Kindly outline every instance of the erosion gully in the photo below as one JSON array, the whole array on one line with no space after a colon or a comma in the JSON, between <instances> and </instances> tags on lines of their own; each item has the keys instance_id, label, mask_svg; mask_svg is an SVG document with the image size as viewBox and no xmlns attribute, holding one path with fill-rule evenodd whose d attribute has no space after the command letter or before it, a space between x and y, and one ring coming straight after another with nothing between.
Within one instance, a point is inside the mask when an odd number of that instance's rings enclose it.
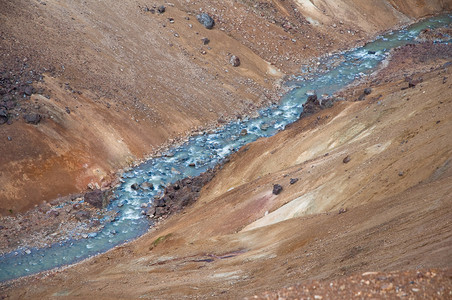
<instances>
[{"instance_id":1,"label":"erosion gully","mask_svg":"<svg viewBox=\"0 0 452 300\"><path fill-rule=\"evenodd\" d=\"M426 19L409 27L383 35L362 47L320 59L320 65L324 67L319 71L309 72L309 76L294 76L288 83L293 89L283 96L279 104L262 109L258 112L259 116L231 122L211 133L191 137L186 143L169 150L163 156L153 158L122 175L121 185L114 189L114 198L106 209L118 212L114 220L108 219L102 220L103 227L99 232L90 234L87 238L66 241L43 248L19 248L0 257L0 282L75 263L92 256L106 251L116 246L130 241L146 233L153 224L142 212L141 204L150 202L157 195L162 192L165 186L178 180L190 176L196 176L219 163L226 157L243 146L262 137L269 137L284 129L286 125L296 121L301 113L309 91L314 90L320 95L330 95L358 79L370 75L387 56L391 49L410 43L416 42L416 38L423 29L450 26L452 22L452 13ZM133 183L151 182L156 188L135 190L130 187ZM246 135L239 135L244 128L248 131ZM452 41L449 36L448 42ZM310 70L301 69L306 72Z\"/></svg>"}]
</instances>

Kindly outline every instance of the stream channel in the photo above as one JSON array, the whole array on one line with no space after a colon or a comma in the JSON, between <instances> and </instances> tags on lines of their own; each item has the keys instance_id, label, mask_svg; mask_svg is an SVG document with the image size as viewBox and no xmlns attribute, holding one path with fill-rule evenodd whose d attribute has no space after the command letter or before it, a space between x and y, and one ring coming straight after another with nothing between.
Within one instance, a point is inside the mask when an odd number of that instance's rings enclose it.
<instances>
[{"instance_id":1,"label":"stream channel","mask_svg":"<svg viewBox=\"0 0 452 300\"><path fill-rule=\"evenodd\" d=\"M402 30L394 31L379 37L365 46L331 56L320 60L323 70L309 74L309 79L302 77L295 77L288 83L293 89L283 96L279 104L259 110L259 116L229 123L211 133L192 137L184 144L171 149L163 156L151 159L122 175L122 184L115 188L114 197L107 209L117 211L117 217L113 220L103 220L104 229L84 239L70 240L44 248L34 249L19 248L15 251L0 256L0 282L75 263L94 255L105 252L114 247L137 238L147 232L152 224L150 220L140 212L142 203L147 203L167 185L188 176L196 176L219 163L226 157L243 146L262 137L269 137L284 129L286 125L296 121L303 109L302 105L306 100L308 91L315 90L318 95L326 94L331 95L356 80L372 73L387 56L391 49L413 42L422 30L428 28L432 29L452 25L452 15L442 15L423 20ZM155 190L131 190L132 183L140 183L149 182L154 185ZM243 136L239 134L245 128L249 134ZM450 36L448 42L452 41Z\"/></svg>"}]
</instances>

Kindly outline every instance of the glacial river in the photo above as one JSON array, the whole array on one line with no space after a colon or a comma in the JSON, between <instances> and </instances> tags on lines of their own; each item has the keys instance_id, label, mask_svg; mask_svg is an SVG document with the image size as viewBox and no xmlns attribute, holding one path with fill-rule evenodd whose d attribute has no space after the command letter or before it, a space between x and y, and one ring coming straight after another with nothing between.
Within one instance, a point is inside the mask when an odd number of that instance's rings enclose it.
<instances>
[{"instance_id":1,"label":"glacial river","mask_svg":"<svg viewBox=\"0 0 452 300\"><path fill-rule=\"evenodd\" d=\"M213 133L191 137L185 144L171 149L162 157L153 158L122 175L122 184L114 190L115 197L107 209L119 212L114 220L103 220L104 229L84 239L71 240L44 248L34 249L20 248L10 253L0 256L0 282L74 263L103 252L143 235L152 225L147 217L143 216L141 205L147 203L167 185L188 176L196 176L219 163L226 157L243 146L262 137L269 137L284 129L286 125L296 121L302 111L302 105L307 99L306 93L314 89L318 95L326 94L330 95L356 80L372 73L387 56L390 50L396 47L415 42L416 38L423 29L450 26L452 22L452 14L429 18L404 29L386 34L361 47L320 60L324 70L309 74L309 78L295 77L289 82L294 88L281 99L280 104L261 109L258 117L231 122L218 129ZM140 183L149 182L154 185L155 190L131 190L132 183ZM243 136L239 134L245 128L249 134Z\"/></svg>"}]
</instances>

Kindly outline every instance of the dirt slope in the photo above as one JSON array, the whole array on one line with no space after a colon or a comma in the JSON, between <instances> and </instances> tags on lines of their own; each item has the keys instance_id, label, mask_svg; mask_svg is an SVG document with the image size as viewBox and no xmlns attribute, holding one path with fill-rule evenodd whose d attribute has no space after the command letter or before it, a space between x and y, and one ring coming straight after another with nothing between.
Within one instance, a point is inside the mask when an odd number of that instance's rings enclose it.
<instances>
[{"instance_id":1,"label":"dirt slope","mask_svg":"<svg viewBox=\"0 0 452 300\"><path fill-rule=\"evenodd\" d=\"M277 89L282 76L298 71L300 64L311 58L361 42L384 30L408 23L419 17L452 9L452 1L350 1L219 1L174 1L170 4L131 0L121 1L4 1L0 2L0 49L3 99L13 125L0 124L0 214L8 214L25 210L40 202L86 189L87 184L107 186L117 170L144 157L170 138L176 138L213 122L246 113L255 107L278 99ZM214 29L208 30L196 21L195 15L201 10L210 13L216 21ZM25 124L23 116L38 113L43 117L38 125ZM233 53L241 58L241 67L234 68L228 62ZM167 10L162 14L152 13L153 5L165 4ZM211 41L206 46L202 40L205 36ZM34 87L26 93L20 87Z\"/></svg>"},{"instance_id":2,"label":"dirt slope","mask_svg":"<svg viewBox=\"0 0 452 300\"><path fill-rule=\"evenodd\" d=\"M383 272L432 268L450 268L452 264L452 184L452 139L451 72L449 46L446 51L434 51L438 45L407 47L394 53L391 63L374 80L342 92L349 101L337 102L334 107L300 120L274 137L259 140L238 151L210 183L205 186L198 201L181 214L175 216L138 240L60 272L43 274L4 285L4 293L11 298L49 298L54 297L116 299L128 298L179 299L183 297L236 299L272 291L307 280L336 280L342 276L371 271ZM354 101L371 84L373 92L363 101ZM271 194L274 183L282 184L284 190L278 195ZM405 76L418 83L409 89ZM290 185L289 178L299 178L296 183Z\"/></svg>"}]
</instances>

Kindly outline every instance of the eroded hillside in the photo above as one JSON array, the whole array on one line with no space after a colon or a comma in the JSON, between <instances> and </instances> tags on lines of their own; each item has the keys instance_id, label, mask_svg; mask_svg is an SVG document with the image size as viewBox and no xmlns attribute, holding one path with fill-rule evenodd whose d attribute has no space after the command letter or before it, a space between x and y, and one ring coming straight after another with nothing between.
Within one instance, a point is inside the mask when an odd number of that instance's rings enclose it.
<instances>
[{"instance_id":1,"label":"eroded hillside","mask_svg":"<svg viewBox=\"0 0 452 300\"><path fill-rule=\"evenodd\" d=\"M450 276L443 270L434 282L435 271L424 273L406 272L413 282L409 288L396 273L385 276L373 272L435 268L451 268L452 171L451 167L452 149L451 46L428 43L416 45L408 45L393 52L388 64L366 82L349 88L339 93L347 101L337 101L333 107L301 119L273 137L258 140L232 155L229 161L203 189L197 202L182 213L172 217L138 240L65 270L47 273L13 282L5 286L5 293L12 298L50 298L56 296L79 298L129 298L178 299L184 297L236 299L256 295L278 295L277 290L307 280L319 280L318 294L325 295L331 284L344 285L340 293L360 292L355 281L364 282L373 295L392 297L404 294L416 297L447 297L451 290ZM273 193L274 183L282 186L280 193ZM370 88L364 98L360 98L365 88ZM294 289L286 289L284 293L293 293ZM344 280L343 275L354 275ZM275 293L263 294L267 290Z\"/></svg>"},{"instance_id":2,"label":"eroded hillside","mask_svg":"<svg viewBox=\"0 0 452 300\"><path fill-rule=\"evenodd\" d=\"M347 48L367 40L380 32L412 22L417 18L452 9L452 1L351 1L175 1L171 3L128 0L124 1L5 1L0 1L2 101L2 120L11 124L0 125L0 135L3 140L0 145L0 213L9 214L28 209L35 204L86 189L87 185L105 187L113 180L115 171L143 158L168 140L183 137L208 125L246 114L256 107L278 100L279 84L284 75L298 72L300 65L320 55ZM195 19L199 11L208 12L215 20L216 26L211 30L206 29ZM235 68L228 63L231 55L240 56L241 65ZM156 7L166 5L165 13L158 13Z\"/></svg>"}]
</instances>

